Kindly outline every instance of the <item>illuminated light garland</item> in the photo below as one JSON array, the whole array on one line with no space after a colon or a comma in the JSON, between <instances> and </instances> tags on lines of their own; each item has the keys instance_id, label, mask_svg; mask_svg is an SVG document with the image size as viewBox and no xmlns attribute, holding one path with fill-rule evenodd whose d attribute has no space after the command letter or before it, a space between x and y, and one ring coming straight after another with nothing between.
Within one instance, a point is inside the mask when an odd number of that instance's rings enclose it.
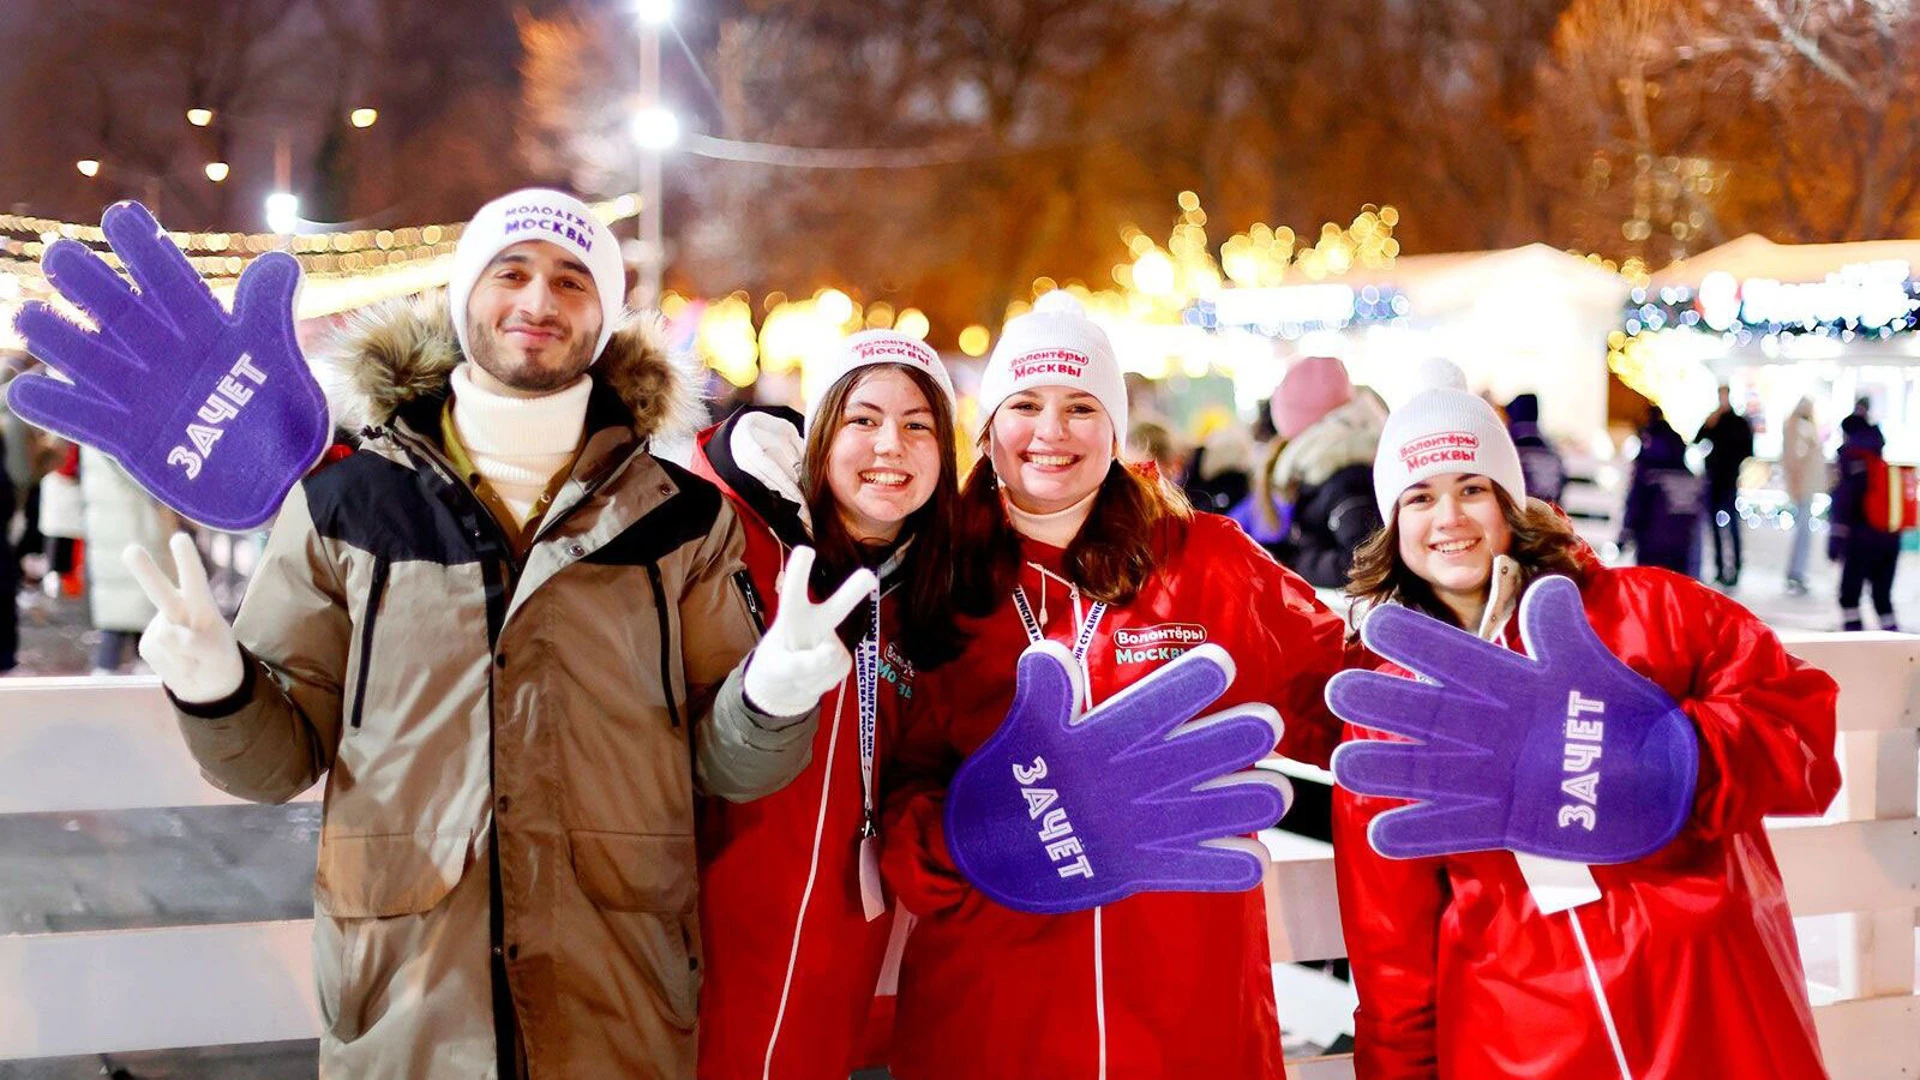
<instances>
[{"instance_id":1,"label":"illuminated light garland","mask_svg":"<svg viewBox=\"0 0 1920 1080\"><path fill-rule=\"evenodd\" d=\"M1744 346L1760 338L1823 336L1844 342L1860 339L1886 339L1920 329L1920 286L1900 264L1900 281L1880 281L1880 295L1873 297L1874 309L1822 310L1804 302L1799 305L1799 318L1779 318L1796 311L1767 294L1795 290L1812 290L1848 284L1837 279L1826 283L1782 283L1760 278L1737 283L1730 275L1719 275L1724 281L1698 289L1680 284L1661 287L1635 286L1625 306L1621 333L1628 338L1675 328L1719 335L1729 343Z\"/></svg>"},{"instance_id":2,"label":"illuminated light garland","mask_svg":"<svg viewBox=\"0 0 1920 1080\"><path fill-rule=\"evenodd\" d=\"M1287 228L1257 224L1228 240L1217 263L1206 234L1207 215L1195 192L1178 194L1179 216L1163 244L1131 224L1120 231L1129 259L1112 268L1113 287L1095 290L1078 281L1039 276L1030 284L1033 298L1061 288L1077 298L1090 316L1124 342L1122 367L1158 379L1180 369L1193 377L1232 367L1207 340L1205 332L1234 324L1222 320L1219 299L1227 293L1283 284L1340 291L1347 300L1338 317L1272 327L1275 336L1323 326L1391 321L1407 314L1407 299L1396 289L1374 286L1350 287L1324 280L1353 269L1388 269L1400 252L1392 233L1401 218L1395 207L1366 205L1347 227L1328 222L1308 244ZM933 331L923 311L878 300L865 303L842 289L822 288L809 297L793 298L776 290L756 299L743 292L705 301L667 292L660 303L663 316L696 358L735 386L747 386L763 375L798 375L803 399L820 391L815 382L832 368L818 363L844 335L858 329L889 326L923 340ZM983 356L992 346L992 330L970 325L956 332L962 353ZM1004 319L1031 310L1031 298L1010 301Z\"/></svg>"},{"instance_id":3,"label":"illuminated light garland","mask_svg":"<svg viewBox=\"0 0 1920 1080\"><path fill-rule=\"evenodd\" d=\"M1115 266L1112 275L1118 290L1074 290L1097 320L1143 329L1148 340L1122 360L1123 368L1160 379L1177 370L1196 378L1213 369L1232 376L1239 362L1217 349L1197 347L1178 333L1183 328L1212 334L1235 328L1271 337L1296 338L1310 331L1392 321L1407 315L1408 301L1398 290L1371 285L1356 288L1328 280L1357 269L1390 269L1401 250L1392 232L1401 219L1395 207L1366 205L1347 227L1328 221L1310 243L1289 228L1258 222L1224 241L1216 264L1206 238L1207 217L1196 194L1182 191L1178 201L1182 212L1163 247L1133 225L1121 231L1132 261Z\"/></svg>"},{"instance_id":4,"label":"illuminated light garland","mask_svg":"<svg viewBox=\"0 0 1920 1080\"><path fill-rule=\"evenodd\" d=\"M331 250L342 253L372 249L403 249L457 241L465 223L300 234L210 232L169 232L169 237L185 251L207 253L258 253L283 248L291 240L295 254ZM13 214L0 214L0 233L34 235L43 244L58 238L75 239L94 247L107 244L103 231L98 226ZM626 194L590 205L597 217L610 224L636 216L641 202L636 194Z\"/></svg>"},{"instance_id":5,"label":"illuminated light garland","mask_svg":"<svg viewBox=\"0 0 1920 1080\"><path fill-rule=\"evenodd\" d=\"M1196 300L1186 313L1188 323L1214 333L1226 329L1248 330L1268 337L1294 340L1313 332L1392 323L1408 315L1411 305L1402 291L1388 286L1365 285L1358 288L1336 283L1246 288L1226 291L1216 298Z\"/></svg>"},{"instance_id":6,"label":"illuminated light garland","mask_svg":"<svg viewBox=\"0 0 1920 1080\"><path fill-rule=\"evenodd\" d=\"M302 266L303 283L296 306L297 319L317 318L444 285L463 224L432 224L399 228L311 234L168 233L188 254L188 262L218 297L230 300L240 275L254 256L268 251L289 250ZM80 314L65 304L46 278L40 262L47 245L60 238L82 241L116 272L125 269L99 227L16 215L0 215L0 232L31 234L0 239L0 347L20 348L23 344L12 330L12 318L22 300L52 302L71 318ZM596 215L609 224L633 217L640 207L637 195L625 195L591 205Z\"/></svg>"},{"instance_id":7,"label":"illuminated light garland","mask_svg":"<svg viewBox=\"0 0 1920 1080\"><path fill-rule=\"evenodd\" d=\"M1900 338L1920 330L1920 285L1903 262L1846 267L1823 282L1784 283L1760 277L1741 281L1722 271L1709 274L1699 285L1635 286L1623 308L1621 327L1608 334L1608 367L1625 385L1657 404L1708 394L1705 361L1732 350L1755 349L1770 357Z\"/></svg>"}]
</instances>

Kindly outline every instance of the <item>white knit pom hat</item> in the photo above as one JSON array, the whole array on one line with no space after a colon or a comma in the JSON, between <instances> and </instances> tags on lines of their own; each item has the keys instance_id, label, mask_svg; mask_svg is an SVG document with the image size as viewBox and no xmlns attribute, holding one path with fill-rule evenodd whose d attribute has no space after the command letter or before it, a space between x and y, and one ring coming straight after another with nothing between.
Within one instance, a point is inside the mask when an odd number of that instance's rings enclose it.
<instances>
[{"instance_id":1,"label":"white knit pom hat","mask_svg":"<svg viewBox=\"0 0 1920 1080\"><path fill-rule=\"evenodd\" d=\"M1373 468L1376 503L1384 521L1391 522L1398 498L1411 485L1436 475L1459 473L1482 474L1504 489L1517 505L1524 506L1527 498L1518 453L1505 426L1489 404L1468 391L1461 369L1442 358L1423 361L1413 380L1421 389L1386 418Z\"/></svg>"},{"instance_id":2,"label":"white knit pom hat","mask_svg":"<svg viewBox=\"0 0 1920 1080\"><path fill-rule=\"evenodd\" d=\"M470 220L459 239L451 265L448 288L450 309L463 356L472 357L467 335L467 305L472 290L487 266L508 246L531 239L549 242L576 256L588 268L595 285L603 316L594 356L598 360L624 312L625 267L616 236L583 201L559 191L534 188L516 191L486 204Z\"/></svg>"},{"instance_id":3,"label":"white knit pom hat","mask_svg":"<svg viewBox=\"0 0 1920 1080\"><path fill-rule=\"evenodd\" d=\"M920 371L930 377L943 393L949 417L955 410L955 394L949 372L935 351L923 341L892 330L866 330L851 335L842 341L829 361L833 366L832 376L823 386L831 388L853 371L874 365L893 364ZM810 431L816 420L819 408L826 395L824 391L806 407L805 430Z\"/></svg>"},{"instance_id":4,"label":"white knit pom hat","mask_svg":"<svg viewBox=\"0 0 1920 1080\"><path fill-rule=\"evenodd\" d=\"M981 378L978 400L980 407L980 428L975 437L986 430L996 410L1013 394L1036 387L1063 386L1088 393L1103 407L1113 427L1116 441L1124 441L1128 431L1128 397L1118 362L1107 334L1087 316L1079 302L1062 289L1045 293L1030 311L1007 321Z\"/></svg>"}]
</instances>

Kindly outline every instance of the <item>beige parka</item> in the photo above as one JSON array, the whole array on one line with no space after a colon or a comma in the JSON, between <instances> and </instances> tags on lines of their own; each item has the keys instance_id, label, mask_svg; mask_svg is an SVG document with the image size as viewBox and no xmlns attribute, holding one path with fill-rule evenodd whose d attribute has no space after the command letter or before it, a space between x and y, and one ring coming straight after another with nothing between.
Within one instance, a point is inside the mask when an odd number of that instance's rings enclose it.
<instances>
[{"instance_id":1,"label":"beige parka","mask_svg":"<svg viewBox=\"0 0 1920 1080\"><path fill-rule=\"evenodd\" d=\"M315 885L315 962L324 1022L319 1071L338 1080L490 1077L514 1071L506 1025L517 1024L528 1074L535 1080L692 1077L700 966L694 831L696 791L741 801L778 790L806 766L817 717L771 718L750 709L740 688L740 670L759 633L759 600L741 562L742 530L716 488L647 452L648 443L688 401L685 380L639 330L622 329L596 366L583 449L522 560L439 445L439 416L459 350L443 304L386 306L349 333L340 368L358 398L335 416L361 428L357 452L312 474L289 495L234 626L249 661L245 686L214 706L178 707L186 741L211 783L243 799L284 802L325 776L324 822Z\"/></svg>"}]
</instances>

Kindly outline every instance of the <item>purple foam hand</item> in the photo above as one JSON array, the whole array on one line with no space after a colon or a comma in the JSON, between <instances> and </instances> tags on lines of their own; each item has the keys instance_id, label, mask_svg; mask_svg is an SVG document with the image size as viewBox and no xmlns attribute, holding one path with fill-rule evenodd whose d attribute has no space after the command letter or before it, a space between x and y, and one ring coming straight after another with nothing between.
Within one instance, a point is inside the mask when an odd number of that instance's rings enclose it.
<instances>
[{"instance_id":1,"label":"purple foam hand","mask_svg":"<svg viewBox=\"0 0 1920 1080\"><path fill-rule=\"evenodd\" d=\"M1361 629L1368 648L1423 677L1413 680L1377 672L1346 671L1329 681L1327 699L1334 712L1351 723L1415 740L1346 742L1333 754L1335 780L1353 792L1415 801L1375 817L1368 832L1371 844L1382 856L1404 858L1498 849L1587 864L1623 863L1653 853L1678 833L1691 812L1700 749L1692 722L1665 692L1612 655L1588 623L1575 582L1555 575L1532 584L1519 605L1525 656L1398 605L1374 608Z\"/></svg>"},{"instance_id":2,"label":"purple foam hand","mask_svg":"<svg viewBox=\"0 0 1920 1080\"><path fill-rule=\"evenodd\" d=\"M84 330L38 302L24 305L15 321L31 352L66 378L26 375L10 384L9 401L14 411L40 427L113 455L152 496L191 520L222 530L252 529L272 519L288 492L325 450L330 430L327 404L301 354L294 332L293 301L301 273L296 259L284 253L261 254L242 273L229 316L148 210L135 202L109 206L101 226L138 288L136 292L100 258L79 242L59 239L47 249L42 266L56 290L98 324L98 332Z\"/></svg>"},{"instance_id":3,"label":"purple foam hand","mask_svg":"<svg viewBox=\"0 0 1920 1080\"><path fill-rule=\"evenodd\" d=\"M1275 824L1292 799L1285 777L1247 767L1273 752L1283 730L1280 718L1268 705L1245 705L1193 719L1232 684L1235 665L1218 645L1200 645L1081 717L1082 690L1078 665L1067 650L1053 641L1031 645L1020 658L1014 702L998 731L964 761L950 785L946 805L947 846L960 871L981 893L1015 910L1052 915L1090 908L1142 891L1240 891L1259 885L1265 869L1264 847L1246 834Z\"/></svg>"}]
</instances>

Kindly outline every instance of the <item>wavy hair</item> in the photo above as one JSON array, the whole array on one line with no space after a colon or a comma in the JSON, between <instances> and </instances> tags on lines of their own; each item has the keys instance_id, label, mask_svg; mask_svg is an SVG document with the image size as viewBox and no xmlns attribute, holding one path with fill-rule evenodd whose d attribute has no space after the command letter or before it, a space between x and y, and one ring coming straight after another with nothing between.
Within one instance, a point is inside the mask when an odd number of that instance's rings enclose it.
<instances>
[{"instance_id":1,"label":"wavy hair","mask_svg":"<svg viewBox=\"0 0 1920 1080\"><path fill-rule=\"evenodd\" d=\"M1354 601L1348 613L1353 625L1373 606L1395 602L1457 626L1458 618L1436 595L1429 584L1412 571L1400 557L1397 506L1386 523L1355 551L1346 592ZM1522 509L1503 488L1493 484L1493 492L1512 535L1508 554L1520 567L1522 589L1538 577L1561 573L1584 585L1586 574L1580 555L1583 544L1568 520L1548 502L1530 498Z\"/></svg>"},{"instance_id":2,"label":"wavy hair","mask_svg":"<svg viewBox=\"0 0 1920 1080\"><path fill-rule=\"evenodd\" d=\"M1115 458L1103 479L1089 516L1067 548L1064 568L1068 577L1093 599L1119 606L1130 603L1166 558L1183 544L1192 510L1183 494ZM1020 566L1020 538L1003 508L999 479L984 448L960 496L960 536L963 552L958 583L962 611L977 617L989 614L1016 585Z\"/></svg>"}]
</instances>

